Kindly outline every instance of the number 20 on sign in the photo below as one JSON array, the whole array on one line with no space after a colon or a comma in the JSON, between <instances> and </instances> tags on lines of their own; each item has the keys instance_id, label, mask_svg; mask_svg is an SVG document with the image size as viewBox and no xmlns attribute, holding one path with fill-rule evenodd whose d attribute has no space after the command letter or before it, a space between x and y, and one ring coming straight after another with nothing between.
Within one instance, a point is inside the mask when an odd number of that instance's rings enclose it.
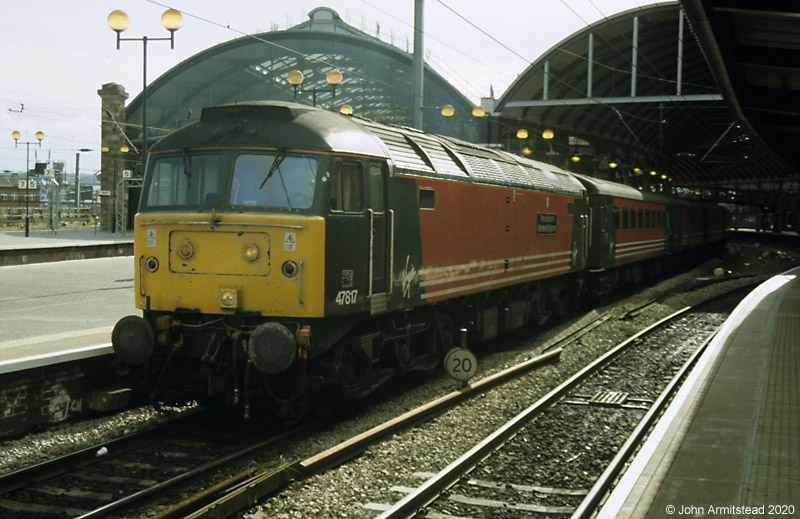
<instances>
[{"instance_id":1,"label":"number 20 on sign","mask_svg":"<svg viewBox=\"0 0 800 519\"><path fill-rule=\"evenodd\" d=\"M472 378L476 373L478 368L478 362L476 357L473 352L465 348L454 348L448 352L445 358L445 368L449 376L466 384L468 380Z\"/></svg>"}]
</instances>

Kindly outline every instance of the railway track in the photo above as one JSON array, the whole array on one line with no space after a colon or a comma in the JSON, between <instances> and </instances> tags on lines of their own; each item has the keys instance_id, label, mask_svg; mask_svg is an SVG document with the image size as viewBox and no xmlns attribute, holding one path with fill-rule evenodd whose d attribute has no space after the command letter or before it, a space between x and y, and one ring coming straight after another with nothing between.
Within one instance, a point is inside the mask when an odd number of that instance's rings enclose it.
<instances>
[{"instance_id":1,"label":"railway track","mask_svg":"<svg viewBox=\"0 0 800 519\"><path fill-rule=\"evenodd\" d=\"M416 473L422 484L412 487L399 484L389 490L405 496L394 504L370 503L365 508L381 513L379 519L410 518L420 512L427 517L547 517L553 514L570 514L574 519L590 517L631 454L650 428L705 346L733 308L739 297L731 297L726 301L713 301L695 308L684 308L625 340L548 393L438 473ZM708 304L724 307L709 310Z\"/></svg>"},{"instance_id":2,"label":"railway track","mask_svg":"<svg viewBox=\"0 0 800 519\"><path fill-rule=\"evenodd\" d=\"M69 516L84 519L125 516L143 505L194 481L210 480L209 476L222 468L280 446L284 440L302 441L302 434L320 425L312 424L259 441L254 438L236 440L237 448L219 449L219 445L233 443L225 440L231 429L210 427L196 415L160 428L94 446L0 476L0 510L14 519ZM212 485L205 484L203 489L156 515L158 519L178 517L211 517L226 517L221 510L240 510L294 481L303 479L346 461L392 433L429 419L464 401L511 380L542 364L557 358L566 344L579 338L609 318L608 314L593 314L546 345L546 353L433 401L314 456L268 469L250 467ZM198 437L198 431L204 431L204 439ZM151 460L165 460L162 465Z\"/></svg>"},{"instance_id":3,"label":"railway track","mask_svg":"<svg viewBox=\"0 0 800 519\"><path fill-rule=\"evenodd\" d=\"M276 448L289 439L296 438L314 426L310 423L282 433L231 428L208 413L190 413L169 423L17 470L0 476L0 516L15 519L58 517L77 517L84 519L119 516L195 481L206 479L220 468L239 462L245 457Z\"/></svg>"},{"instance_id":4,"label":"railway track","mask_svg":"<svg viewBox=\"0 0 800 519\"><path fill-rule=\"evenodd\" d=\"M312 457L253 475L247 478L237 477L229 483L220 484L215 491L220 498L198 508L191 503L192 499L158 515L156 519L165 519L177 517L195 518L228 517L283 489L291 482L299 482L346 461L364 452L367 448L393 433L428 419L450 408L467 395L484 391L526 371L532 366L546 360L548 355L559 355L562 347L579 339L612 317L611 312L603 313L592 312L584 319L541 348L549 353L507 370L410 412ZM589 488L576 490L552 487L530 486L529 490L557 496L585 496ZM545 506L543 510L561 512L572 510L574 506L549 508ZM386 506L366 504L366 509L373 505L375 510L386 510ZM425 511L432 517L436 517L436 512ZM653 301L646 301L642 306L650 305ZM525 505L520 505L520 510L526 510ZM626 314L620 318L631 318Z\"/></svg>"},{"instance_id":5,"label":"railway track","mask_svg":"<svg viewBox=\"0 0 800 519\"><path fill-rule=\"evenodd\" d=\"M369 447L392 433L429 419L474 396L514 378L541 363L558 357L563 346L582 337L611 317L610 313L600 314L593 312L579 323L542 347L547 353L426 405L312 457L275 466L250 466L219 482L202 484L202 490L196 490L186 499L169 498L167 502L181 501L155 516L161 519L176 517L226 517L285 487L291 482L305 479L362 453ZM25 510L9 517L45 517L52 509L25 506L26 500L19 500L19 491L48 496L43 499L62 514L66 510L74 517L123 517L150 500L190 481L210 481L208 474L243 459L249 459L277 445L277 438L266 441L253 441L251 445L206 459L193 455L198 463L171 477L150 478L127 475L119 480L125 487L139 489L134 492L83 490L78 486L44 479L49 474L60 470L41 470L30 478L34 483L16 483L17 493L7 494L10 479L0 478L0 506L9 510L9 502L22 502ZM549 493L559 499L577 500L575 490L586 492L591 485L578 489L566 489L556 485L528 485L538 492ZM100 471L82 461L72 463L81 469L67 469L80 480L96 480ZM168 465L182 465L175 461L187 458L176 453L150 456L169 460ZM103 446L86 450L89 455L96 454ZM117 476L103 477L105 485L112 482ZM115 453L122 449L110 445L108 450ZM293 432L284 436L303 440ZM192 453L200 449L195 442ZM563 492L573 496L565 499ZM91 507L87 503L95 502L97 506ZM138 486L131 485L138 478ZM58 498L54 506L53 495Z\"/></svg>"}]
</instances>

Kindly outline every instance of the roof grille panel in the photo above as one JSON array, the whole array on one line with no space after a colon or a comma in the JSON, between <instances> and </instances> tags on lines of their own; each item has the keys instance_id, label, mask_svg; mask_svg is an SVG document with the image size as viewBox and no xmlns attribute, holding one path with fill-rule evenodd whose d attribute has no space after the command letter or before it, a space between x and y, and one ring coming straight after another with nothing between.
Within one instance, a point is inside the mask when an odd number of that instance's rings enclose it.
<instances>
[{"instance_id":1,"label":"roof grille panel","mask_svg":"<svg viewBox=\"0 0 800 519\"><path fill-rule=\"evenodd\" d=\"M397 168L426 173L434 173L434 171L428 163L428 158L420 155L417 149L409 142L404 134L399 130L365 123L364 121L360 121L361 124L368 127L374 134L384 142Z\"/></svg>"},{"instance_id":2,"label":"roof grille panel","mask_svg":"<svg viewBox=\"0 0 800 519\"><path fill-rule=\"evenodd\" d=\"M505 180L501 171L494 161L488 158L485 158L470 154L463 154L461 155L470 168L473 177L478 180L490 183L504 184Z\"/></svg>"},{"instance_id":3,"label":"roof grille panel","mask_svg":"<svg viewBox=\"0 0 800 519\"><path fill-rule=\"evenodd\" d=\"M494 160L494 163L499 167L508 183L525 187L531 187L532 182L522 167L517 164Z\"/></svg>"}]
</instances>

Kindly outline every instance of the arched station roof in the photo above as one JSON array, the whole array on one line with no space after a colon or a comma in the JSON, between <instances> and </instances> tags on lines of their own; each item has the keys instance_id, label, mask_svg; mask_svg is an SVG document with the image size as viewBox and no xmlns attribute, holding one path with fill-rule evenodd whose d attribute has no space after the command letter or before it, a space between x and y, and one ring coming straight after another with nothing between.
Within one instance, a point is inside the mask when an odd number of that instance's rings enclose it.
<instances>
[{"instance_id":1,"label":"arched station roof","mask_svg":"<svg viewBox=\"0 0 800 519\"><path fill-rule=\"evenodd\" d=\"M344 23L334 10L321 6L309 12L309 20L284 31L275 31L246 36L217 45L195 55L174 67L148 86L147 121L150 144L168 132L198 120L203 107L247 101L268 100L291 101L318 105L334 111L346 104L351 105L354 114L379 121L408 126L412 125L412 55ZM476 141L481 124L470 114L474 104L431 68L425 67L425 103L424 130ZM141 93L127 107L127 122L131 133L138 135L141 119ZM296 91L288 82L288 72L296 69L303 73L304 81ZM337 68L342 74L342 82L334 89L326 82L326 73ZM454 115L445 119L439 111L446 104L454 106Z\"/></svg>"},{"instance_id":2,"label":"arched station roof","mask_svg":"<svg viewBox=\"0 0 800 519\"><path fill-rule=\"evenodd\" d=\"M703 48L715 77L733 114L745 126L758 138L763 146L770 148L776 155L794 165L797 176L800 176L800 148L797 144L800 137L800 3L771 0L751 2L740 0L683 0L682 4Z\"/></svg>"},{"instance_id":3,"label":"arched station roof","mask_svg":"<svg viewBox=\"0 0 800 519\"><path fill-rule=\"evenodd\" d=\"M708 63L678 1L625 11L588 26L555 45L529 66L499 99L494 110L501 120L500 142L514 143L513 133L519 128L527 128L535 157L546 160L544 153L565 163L576 151L584 158L570 169L646 187L666 175L671 187L704 187L762 189L773 180L789 174L784 163L760 148L735 121L724 101ZM544 129L551 129L556 137L549 144L539 137ZM608 168L610 161L619 164L617 169Z\"/></svg>"}]
</instances>

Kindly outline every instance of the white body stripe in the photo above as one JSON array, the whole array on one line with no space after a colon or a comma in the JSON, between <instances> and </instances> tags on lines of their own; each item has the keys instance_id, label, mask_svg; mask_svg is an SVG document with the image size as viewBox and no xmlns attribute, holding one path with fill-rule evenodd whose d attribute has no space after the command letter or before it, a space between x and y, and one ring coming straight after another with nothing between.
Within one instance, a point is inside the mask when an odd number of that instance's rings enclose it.
<instances>
[{"instance_id":1,"label":"white body stripe","mask_svg":"<svg viewBox=\"0 0 800 519\"><path fill-rule=\"evenodd\" d=\"M653 253L663 252L665 245L665 239L663 238L634 242L629 242L615 245L615 259L618 259L627 257L652 254Z\"/></svg>"},{"instance_id":2,"label":"white body stripe","mask_svg":"<svg viewBox=\"0 0 800 519\"><path fill-rule=\"evenodd\" d=\"M421 269L420 273L424 280L419 285L428 287L441 286L439 290L423 294L422 298L427 299L456 294L484 288L490 288L511 283L528 281L551 274L567 272L570 268L571 251L566 251L535 255L508 259L492 260L467 264ZM505 274L514 274L495 279L487 280L454 287L443 287L446 285L493 276L501 276ZM491 268L487 270L474 270L497 266L502 264L503 268ZM547 260L528 263L530 260ZM508 260L508 269L504 268ZM446 274L440 277L436 274Z\"/></svg>"}]
</instances>

